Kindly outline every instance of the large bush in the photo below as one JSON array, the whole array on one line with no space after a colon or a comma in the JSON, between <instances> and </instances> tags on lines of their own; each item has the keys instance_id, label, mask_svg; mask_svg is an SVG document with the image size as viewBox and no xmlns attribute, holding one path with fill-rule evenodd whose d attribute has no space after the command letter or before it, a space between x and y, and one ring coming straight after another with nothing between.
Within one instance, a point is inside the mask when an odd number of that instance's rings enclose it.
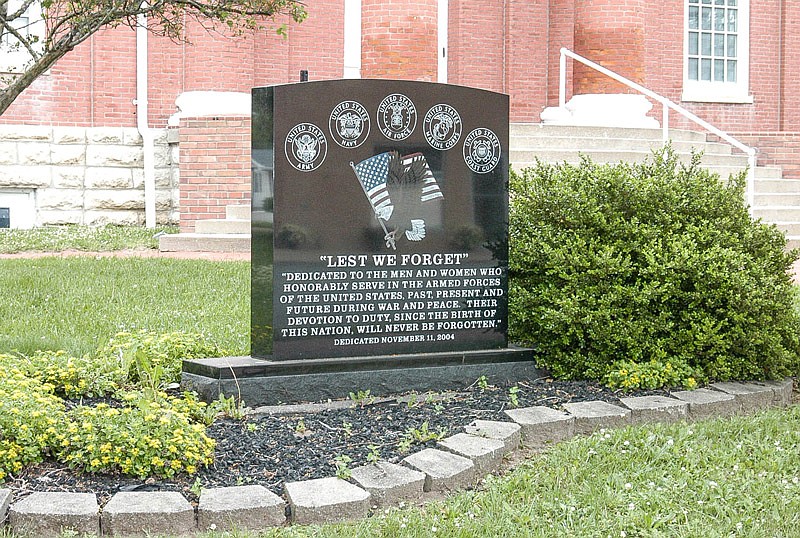
<instances>
[{"instance_id":1,"label":"large bush","mask_svg":"<svg viewBox=\"0 0 800 538\"><path fill-rule=\"evenodd\" d=\"M510 337L536 347L539 363L561 378L611 379L618 386L637 387L637 380L623 379L633 366L637 376L659 364L666 370L687 373L679 379L690 386L694 376L719 380L781 377L798 371L798 315L793 307L794 290L788 271L797 254L785 251L785 237L774 226L751 220L743 200L744 174L725 182L700 167L697 155L688 166L680 164L670 148L641 164L597 165L584 157L580 165L539 165L512 175L510 225Z\"/></svg>"}]
</instances>

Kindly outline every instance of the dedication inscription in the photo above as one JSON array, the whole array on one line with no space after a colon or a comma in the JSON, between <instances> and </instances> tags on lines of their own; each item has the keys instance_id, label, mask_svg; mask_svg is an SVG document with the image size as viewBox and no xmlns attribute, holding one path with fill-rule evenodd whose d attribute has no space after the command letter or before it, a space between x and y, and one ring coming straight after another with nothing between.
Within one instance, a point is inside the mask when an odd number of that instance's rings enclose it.
<instances>
[{"instance_id":1,"label":"dedication inscription","mask_svg":"<svg viewBox=\"0 0 800 538\"><path fill-rule=\"evenodd\" d=\"M253 211L252 356L276 360L366 356L507 348L507 254L508 96L464 87L419 82L376 80L339 80L253 89L253 141L254 193L265 193L263 203Z\"/></svg>"}]
</instances>

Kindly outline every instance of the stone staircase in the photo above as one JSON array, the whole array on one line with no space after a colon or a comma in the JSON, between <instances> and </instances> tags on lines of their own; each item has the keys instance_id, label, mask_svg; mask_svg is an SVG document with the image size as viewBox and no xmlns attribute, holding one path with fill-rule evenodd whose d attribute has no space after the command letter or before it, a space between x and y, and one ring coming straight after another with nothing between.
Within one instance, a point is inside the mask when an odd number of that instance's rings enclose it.
<instances>
[{"instance_id":1,"label":"stone staircase","mask_svg":"<svg viewBox=\"0 0 800 538\"><path fill-rule=\"evenodd\" d=\"M177 251L190 252L250 252L250 242L251 206L247 205L226 205L226 219L209 219L196 221L195 232L163 235L159 239L159 250L163 252Z\"/></svg>"},{"instance_id":2,"label":"stone staircase","mask_svg":"<svg viewBox=\"0 0 800 538\"><path fill-rule=\"evenodd\" d=\"M588 156L596 163L641 162L655 149L662 147L662 129L599 127L535 124L511 124L510 135L510 158L513 168L517 170L534 165L537 158L542 162L553 163L579 163L581 153ZM788 246L792 248L800 247L800 179L783 179L781 167L769 166L758 166L755 171L755 197L753 211L754 216L775 224L787 234ZM710 170L719 174L722 179L748 168L747 156L737 152L729 144L708 141L706 133L684 130L669 130L673 148L683 161L689 162L692 149L703 152L701 163Z\"/></svg>"}]
</instances>

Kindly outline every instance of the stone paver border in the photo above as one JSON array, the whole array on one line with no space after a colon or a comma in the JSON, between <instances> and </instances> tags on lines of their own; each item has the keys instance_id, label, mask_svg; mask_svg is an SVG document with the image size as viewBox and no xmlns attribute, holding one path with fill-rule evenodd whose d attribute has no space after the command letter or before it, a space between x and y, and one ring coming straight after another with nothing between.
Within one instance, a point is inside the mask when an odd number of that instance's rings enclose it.
<instances>
[{"instance_id":1,"label":"stone paver border","mask_svg":"<svg viewBox=\"0 0 800 538\"><path fill-rule=\"evenodd\" d=\"M146 528L160 533L191 534L223 526L224 521L254 529L284 525L287 508L291 514L289 522L301 524L346 521L367 516L370 510L421 499L422 489L448 491L468 487L481 477L476 469L487 473L496 463L498 454L508 454L518 448L521 443L541 447L599 427L609 427L603 421L613 419L618 427L629 423L704 419L750 412L775 406L787 406L791 403L793 380L782 381L751 383L716 383L707 389L674 392L672 397L621 398L627 409L602 402L587 402L563 405L565 411L537 407L507 410L507 414L514 422L475 421L465 427L466 433L454 435L440 444L450 452L426 449L406 457L401 465L382 462L353 470L353 483L335 477L288 483L285 487L287 502L260 486L241 486L201 492L200 503L196 510L177 492L118 493L103 507L102 516L96 511L89 514L89 520L101 521L101 536L129 535ZM49 528L58 528L65 514L86 513L87 499L95 494L35 493L14 502L12 490L0 488L0 530L8 514L13 529L16 514L32 512L40 523L32 532L45 537ZM134 527L120 524L127 516Z\"/></svg>"}]
</instances>

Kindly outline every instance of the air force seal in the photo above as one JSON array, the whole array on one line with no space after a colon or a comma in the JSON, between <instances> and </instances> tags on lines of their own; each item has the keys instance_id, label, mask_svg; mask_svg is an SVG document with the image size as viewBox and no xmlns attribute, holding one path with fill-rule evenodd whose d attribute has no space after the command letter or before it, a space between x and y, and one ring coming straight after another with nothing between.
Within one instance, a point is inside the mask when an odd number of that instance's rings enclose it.
<instances>
[{"instance_id":1,"label":"air force seal","mask_svg":"<svg viewBox=\"0 0 800 538\"><path fill-rule=\"evenodd\" d=\"M345 148L356 148L362 144L367 140L370 130L370 119L369 114L364 106L355 101L343 101L336 106L331 113L329 120L329 130L334 141L339 145Z\"/></svg>"},{"instance_id":2,"label":"air force seal","mask_svg":"<svg viewBox=\"0 0 800 538\"><path fill-rule=\"evenodd\" d=\"M327 154L327 140L322 130L314 124L308 123L300 123L291 129L288 134L285 141L285 154L291 166L298 170L306 172L312 171L318 168L323 162Z\"/></svg>"},{"instance_id":3,"label":"air force seal","mask_svg":"<svg viewBox=\"0 0 800 538\"><path fill-rule=\"evenodd\" d=\"M441 151L448 150L455 146L462 134L462 123L461 118L456 109L449 105L445 104L436 104L425 115L423 123L423 132L426 139L430 146Z\"/></svg>"},{"instance_id":4,"label":"air force seal","mask_svg":"<svg viewBox=\"0 0 800 538\"><path fill-rule=\"evenodd\" d=\"M470 169L476 173L482 174L491 172L498 164L502 152L500 141L494 132L489 129L483 128L478 128L470 132L465 139L463 149L463 154L465 162Z\"/></svg>"},{"instance_id":5,"label":"air force seal","mask_svg":"<svg viewBox=\"0 0 800 538\"><path fill-rule=\"evenodd\" d=\"M417 112L414 104L407 96L400 94L391 94L382 100L378 107L377 116L377 122L380 129L386 138L393 140L402 140L409 137L415 129L417 120Z\"/></svg>"}]
</instances>

